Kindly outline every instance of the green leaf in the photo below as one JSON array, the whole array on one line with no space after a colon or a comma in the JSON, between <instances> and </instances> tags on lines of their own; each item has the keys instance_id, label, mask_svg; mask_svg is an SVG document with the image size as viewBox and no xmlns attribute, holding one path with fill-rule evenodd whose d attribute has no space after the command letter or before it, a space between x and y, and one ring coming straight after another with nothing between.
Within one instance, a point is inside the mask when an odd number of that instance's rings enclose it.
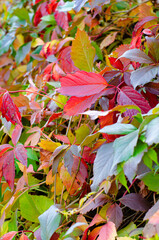
<instances>
[{"instance_id":1,"label":"green leaf","mask_svg":"<svg viewBox=\"0 0 159 240\"><path fill-rule=\"evenodd\" d=\"M121 162L126 161L133 155L134 149L137 143L138 138L138 134L139 130L135 130L134 132L128 134L128 135L118 138L115 140L113 145L115 154L114 157L113 166L114 166Z\"/></svg>"},{"instance_id":2,"label":"green leaf","mask_svg":"<svg viewBox=\"0 0 159 240\"><path fill-rule=\"evenodd\" d=\"M82 141L90 134L90 130L88 126L85 124L84 124L80 126L81 127L77 129L76 132L76 144L81 144Z\"/></svg>"},{"instance_id":3,"label":"green leaf","mask_svg":"<svg viewBox=\"0 0 159 240\"><path fill-rule=\"evenodd\" d=\"M54 17L54 15L50 15L52 14L44 16L41 18L42 21L51 25L56 25L56 21Z\"/></svg>"},{"instance_id":4,"label":"green leaf","mask_svg":"<svg viewBox=\"0 0 159 240\"><path fill-rule=\"evenodd\" d=\"M31 42L29 42L25 44L20 47L17 52L15 57L16 61L17 66L18 65L25 59L26 55L30 52L31 46Z\"/></svg>"},{"instance_id":5,"label":"green leaf","mask_svg":"<svg viewBox=\"0 0 159 240\"><path fill-rule=\"evenodd\" d=\"M9 50L9 48L13 42L15 38L15 32L11 32L7 34L0 40L0 56Z\"/></svg>"},{"instance_id":6,"label":"green leaf","mask_svg":"<svg viewBox=\"0 0 159 240\"><path fill-rule=\"evenodd\" d=\"M159 183L158 185L159 179L159 174L155 174L155 176L153 172L150 172L144 175L145 176L140 176L139 179L141 179L148 188L149 190L159 193Z\"/></svg>"},{"instance_id":7,"label":"green leaf","mask_svg":"<svg viewBox=\"0 0 159 240\"><path fill-rule=\"evenodd\" d=\"M50 239L52 235L58 227L61 219L61 216L59 212L58 213L58 208L56 208L53 204L48 210L41 215L40 214L39 218L41 229L41 236L42 240L50 240Z\"/></svg>"},{"instance_id":8,"label":"green leaf","mask_svg":"<svg viewBox=\"0 0 159 240\"><path fill-rule=\"evenodd\" d=\"M110 125L106 126L100 130L98 131L102 133L113 134L119 134L123 135L128 134L135 131L136 129L137 131L137 128L130 124L115 123L115 124Z\"/></svg>"},{"instance_id":9,"label":"green leaf","mask_svg":"<svg viewBox=\"0 0 159 240\"><path fill-rule=\"evenodd\" d=\"M71 52L71 57L73 61L75 66L79 68L81 70L87 71L88 72L92 72L93 68L93 63L95 55L95 50L92 46L90 42L89 38L86 32L78 29L77 32L75 39L76 40L73 40Z\"/></svg>"},{"instance_id":10,"label":"green leaf","mask_svg":"<svg viewBox=\"0 0 159 240\"><path fill-rule=\"evenodd\" d=\"M148 145L152 145L153 143L157 143L155 144L159 143L159 117L158 117L154 119L147 125L146 136L146 141Z\"/></svg>"},{"instance_id":11,"label":"green leaf","mask_svg":"<svg viewBox=\"0 0 159 240\"><path fill-rule=\"evenodd\" d=\"M95 49L96 51L96 55L98 56L98 60L99 58L102 62L103 60L103 56L102 52L100 48L97 44L96 42L92 41L91 44Z\"/></svg>"},{"instance_id":12,"label":"green leaf","mask_svg":"<svg viewBox=\"0 0 159 240\"><path fill-rule=\"evenodd\" d=\"M30 23L29 13L28 12L26 8L18 8L14 10L13 15L17 16L20 20L25 20Z\"/></svg>"},{"instance_id":13,"label":"green leaf","mask_svg":"<svg viewBox=\"0 0 159 240\"><path fill-rule=\"evenodd\" d=\"M53 203L53 201L51 199L44 196L42 196L30 195L26 193L27 194L23 194L20 198L20 207L21 215L26 219L32 222L39 222L38 217L48 209Z\"/></svg>"}]
</instances>

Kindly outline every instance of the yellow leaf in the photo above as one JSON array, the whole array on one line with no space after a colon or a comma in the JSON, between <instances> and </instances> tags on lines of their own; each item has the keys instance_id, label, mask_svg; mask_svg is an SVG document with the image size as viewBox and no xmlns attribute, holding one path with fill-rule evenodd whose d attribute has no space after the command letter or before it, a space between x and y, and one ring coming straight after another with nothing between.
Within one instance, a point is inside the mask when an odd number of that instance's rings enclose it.
<instances>
[{"instance_id":1,"label":"yellow leaf","mask_svg":"<svg viewBox=\"0 0 159 240\"><path fill-rule=\"evenodd\" d=\"M93 67L93 63L95 55L95 50L92 46L90 42L89 37L85 31L82 31L78 29L77 32L75 39L72 44L71 55L71 57L73 61L75 66L79 68L81 70L88 71L86 72L91 72Z\"/></svg>"},{"instance_id":2,"label":"yellow leaf","mask_svg":"<svg viewBox=\"0 0 159 240\"><path fill-rule=\"evenodd\" d=\"M14 49L17 51L21 45L22 46L24 43L24 36L22 34L18 34L16 37L16 38L13 43Z\"/></svg>"},{"instance_id":3,"label":"yellow leaf","mask_svg":"<svg viewBox=\"0 0 159 240\"><path fill-rule=\"evenodd\" d=\"M53 151L62 144L54 142L53 141L45 140L41 139L41 141L38 145L45 150L52 152L55 152Z\"/></svg>"},{"instance_id":4,"label":"yellow leaf","mask_svg":"<svg viewBox=\"0 0 159 240\"><path fill-rule=\"evenodd\" d=\"M37 38L32 42L31 47L33 47L34 48L41 45L44 45L44 41L42 39L38 38Z\"/></svg>"}]
</instances>

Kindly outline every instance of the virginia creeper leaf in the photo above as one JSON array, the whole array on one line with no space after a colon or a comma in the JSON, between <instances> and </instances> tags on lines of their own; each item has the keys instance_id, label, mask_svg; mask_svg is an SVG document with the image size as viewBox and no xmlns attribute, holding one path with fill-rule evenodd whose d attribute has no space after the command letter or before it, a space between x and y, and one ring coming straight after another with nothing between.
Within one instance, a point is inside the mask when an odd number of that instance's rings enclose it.
<instances>
[{"instance_id":1,"label":"virginia creeper leaf","mask_svg":"<svg viewBox=\"0 0 159 240\"><path fill-rule=\"evenodd\" d=\"M14 158L14 154L13 150L8 152L7 152L1 157L1 161L3 161L3 165L2 172L3 170L3 175L5 178L7 182L13 191L14 185L15 171Z\"/></svg>"},{"instance_id":2,"label":"virginia creeper leaf","mask_svg":"<svg viewBox=\"0 0 159 240\"><path fill-rule=\"evenodd\" d=\"M147 45L150 53L154 58L156 61L157 63L159 60L159 39L158 39L154 37L146 37Z\"/></svg>"},{"instance_id":3,"label":"virginia creeper leaf","mask_svg":"<svg viewBox=\"0 0 159 240\"><path fill-rule=\"evenodd\" d=\"M53 205L50 208L41 215L40 214L39 218L41 229L41 236L42 240L48 240L50 239L52 235L58 227L61 219L61 216L59 212L58 213L58 208Z\"/></svg>"},{"instance_id":4,"label":"virginia creeper leaf","mask_svg":"<svg viewBox=\"0 0 159 240\"><path fill-rule=\"evenodd\" d=\"M150 206L148 201L146 199L142 198L143 197L139 194L135 193L132 193L128 194L119 199L121 203L130 208L133 210L138 211L146 211L148 210Z\"/></svg>"},{"instance_id":5,"label":"virginia creeper leaf","mask_svg":"<svg viewBox=\"0 0 159 240\"><path fill-rule=\"evenodd\" d=\"M13 131L12 136L12 141L15 147L21 135L22 129L21 125L17 124L19 125L16 125Z\"/></svg>"},{"instance_id":6,"label":"virginia creeper leaf","mask_svg":"<svg viewBox=\"0 0 159 240\"><path fill-rule=\"evenodd\" d=\"M154 206L149 209L144 218L144 220L148 220L152 217L153 217L156 212L158 211L159 207L159 199L154 205Z\"/></svg>"},{"instance_id":7,"label":"virginia creeper leaf","mask_svg":"<svg viewBox=\"0 0 159 240\"><path fill-rule=\"evenodd\" d=\"M138 106L141 110L142 113L147 113L151 108L148 102L145 98L141 96L141 94L132 88L128 86L126 86L121 88L119 93L117 99L118 104L123 105L123 106L128 104L130 105L134 105ZM138 112L135 110L128 110L125 114L132 116L136 114Z\"/></svg>"},{"instance_id":8,"label":"virginia creeper leaf","mask_svg":"<svg viewBox=\"0 0 159 240\"><path fill-rule=\"evenodd\" d=\"M14 150L15 157L25 166L27 167L27 151L22 144L18 144Z\"/></svg>"},{"instance_id":9,"label":"virginia creeper leaf","mask_svg":"<svg viewBox=\"0 0 159 240\"><path fill-rule=\"evenodd\" d=\"M8 92L6 92L3 96L3 98L1 108L2 116L6 118L6 120L11 122L11 123L15 125L16 123L20 125L21 126L22 126L21 119L21 115L17 107L14 103Z\"/></svg>"},{"instance_id":10,"label":"virginia creeper leaf","mask_svg":"<svg viewBox=\"0 0 159 240\"><path fill-rule=\"evenodd\" d=\"M101 227L101 229L99 233L99 237L96 239L101 240L105 239L110 240L115 240L116 235L117 237L116 227L115 229L115 224L113 222L109 221L105 224L105 225Z\"/></svg>"},{"instance_id":11,"label":"virginia creeper leaf","mask_svg":"<svg viewBox=\"0 0 159 240\"><path fill-rule=\"evenodd\" d=\"M17 231L12 231L8 233L7 233L1 237L1 240L12 240L13 238L17 233Z\"/></svg>"},{"instance_id":12,"label":"virginia creeper leaf","mask_svg":"<svg viewBox=\"0 0 159 240\"><path fill-rule=\"evenodd\" d=\"M136 49L131 49L125 52L123 52L125 53L121 55L120 58L123 57L130 59L131 61L135 61L141 63L145 63L150 64L155 62L145 53L139 49L135 48Z\"/></svg>"},{"instance_id":13,"label":"virginia creeper leaf","mask_svg":"<svg viewBox=\"0 0 159 240\"><path fill-rule=\"evenodd\" d=\"M79 97L71 97L67 102L64 108L65 113L70 116L75 115L77 115L84 112L88 107L89 109L94 102L95 104L95 102L99 97L103 95L105 91L101 91L99 94L89 95L91 96Z\"/></svg>"},{"instance_id":14,"label":"virginia creeper leaf","mask_svg":"<svg viewBox=\"0 0 159 240\"><path fill-rule=\"evenodd\" d=\"M116 123L111 125L106 126L100 130L98 131L102 133L113 134L118 134L123 135L128 134L138 129L131 124L124 124L120 123Z\"/></svg>"},{"instance_id":15,"label":"virginia creeper leaf","mask_svg":"<svg viewBox=\"0 0 159 240\"><path fill-rule=\"evenodd\" d=\"M155 144L159 143L159 117L158 117L154 119L147 125L146 136L146 141L148 145L152 145L153 143L157 143Z\"/></svg>"},{"instance_id":16,"label":"virginia creeper leaf","mask_svg":"<svg viewBox=\"0 0 159 240\"><path fill-rule=\"evenodd\" d=\"M87 1L88 0L74 0L74 4L75 2L74 6L74 10L77 12L81 11L80 10L84 5Z\"/></svg>"},{"instance_id":17,"label":"virginia creeper leaf","mask_svg":"<svg viewBox=\"0 0 159 240\"><path fill-rule=\"evenodd\" d=\"M93 67L93 63L95 55L95 50L93 46L91 44L88 36L86 32L78 29L77 32L75 39L72 44L71 55L71 57L76 67L77 67L82 70L89 72L91 72Z\"/></svg>"},{"instance_id":18,"label":"virginia creeper leaf","mask_svg":"<svg viewBox=\"0 0 159 240\"><path fill-rule=\"evenodd\" d=\"M132 156L134 151L134 147L135 147L137 143L139 130L135 130L134 132L128 134L128 135L115 139L113 146L114 148L114 160L112 164L112 168L116 166L117 166L117 164L121 162L126 161Z\"/></svg>"},{"instance_id":19,"label":"virginia creeper leaf","mask_svg":"<svg viewBox=\"0 0 159 240\"><path fill-rule=\"evenodd\" d=\"M116 204L111 205L108 209L106 213L106 216L108 220L109 221L113 222L115 224L116 228L118 228L122 222L123 218L123 215L122 210L119 205L115 203Z\"/></svg>"},{"instance_id":20,"label":"virginia creeper leaf","mask_svg":"<svg viewBox=\"0 0 159 240\"><path fill-rule=\"evenodd\" d=\"M88 73L84 71L79 71L73 74L68 74L60 79L61 83L61 87L58 91L63 95L80 97L90 96L94 94L97 94L106 88L108 85L105 79L99 74L88 72L90 73Z\"/></svg>"},{"instance_id":21,"label":"virginia creeper leaf","mask_svg":"<svg viewBox=\"0 0 159 240\"><path fill-rule=\"evenodd\" d=\"M109 143L101 146L98 151L94 162L93 171L94 174L93 179L93 184L91 185L91 189L94 191L103 180L107 179L107 177L113 175L115 172L115 167L116 166L112 167L113 163L114 155L113 143Z\"/></svg>"},{"instance_id":22,"label":"virginia creeper leaf","mask_svg":"<svg viewBox=\"0 0 159 240\"><path fill-rule=\"evenodd\" d=\"M89 0L89 1L91 8L92 9L99 5L108 4L110 3L110 0Z\"/></svg>"},{"instance_id":23,"label":"virginia creeper leaf","mask_svg":"<svg viewBox=\"0 0 159 240\"><path fill-rule=\"evenodd\" d=\"M155 78L159 70L159 67L157 66L149 65L151 66L145 66L147 67L140 68L132 72L131 75L130 80L131 78L131 83L133 86L135 88L140 85L143 85L149 82L154 78Z\"/></svg>"}]
</instances>

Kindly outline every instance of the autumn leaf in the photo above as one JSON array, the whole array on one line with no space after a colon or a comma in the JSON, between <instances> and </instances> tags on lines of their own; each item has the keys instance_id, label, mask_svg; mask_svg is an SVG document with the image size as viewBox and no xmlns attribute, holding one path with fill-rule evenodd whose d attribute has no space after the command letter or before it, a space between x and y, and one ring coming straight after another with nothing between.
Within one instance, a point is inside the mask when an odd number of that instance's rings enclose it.
<instances>
[{"instance_id":1,"label":"autumn leaf","mask_svg":"<svg viewBox=\"0 0 159 240\"><path fill-rule=\"evenodd\" d=\"M15 125L16 123L20 125L22 127L21 119L21 115L17 107L14 103L8 92L4 93L2 101L1 109L0 109L2 113L2 116L6 118L6 120L11 122L11 123Z\"/></svg>"},{"instance_id":2,"label":"autumn leaf","mask_svg":"<svg viewBox=\"0 0 159 240\"><path fill-rule=\"evenodd\" d=\"M82 70L89 72L91 72L93 67L93 63L95 55L95 50L92 46L90 42L89 38L86 32L78 29L77 32L75 39L72 44L71 55L71 57L76 67L77 67Z\"/></svg>"},{"instance_id":3,"label":"autumn leaf","mask_svg":"<svg viewBox=\"0 0 159 240\"><path fill-rule=\"evenodd\" d=\"M99 74L90 72L88 73L84 71L79 71L73 74L68 74L60 79L61 84L61 88L58 90L61 94L69 96L73 96L80 97L90 96L94 94L97 94L103 90L108 86L108 84L104 78Z\"/></svg>"}]
</instances>

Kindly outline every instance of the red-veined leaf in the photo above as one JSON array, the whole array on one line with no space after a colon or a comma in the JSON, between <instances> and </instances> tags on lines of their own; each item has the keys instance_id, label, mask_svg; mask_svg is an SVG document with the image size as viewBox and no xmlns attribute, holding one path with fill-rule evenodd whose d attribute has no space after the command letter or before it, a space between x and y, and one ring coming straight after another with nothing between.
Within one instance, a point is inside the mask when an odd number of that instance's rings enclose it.
<instances>
[{"instance_id":1,"label":"red-veined leaf","mask_svg":"<svg viewBox=\"0 0 159 240\"><path fill-rule=\"evenodd\" d=\"M8 233L7 233L1 237L1 240L12 240L13 238L17 233L17 231L12 231Z\"/></svg>"},{"instance_id":2,"label":"red-veined leaf","mask_svg":"<svg viewBox=\"0 0 159 240\"><path fill-rule=\"evenodd\" d=\"M84 112L87 108L90 108L93 103L102 95L103 95L105 91L101 91L99 94L91 95L92 96L78 97L71 97L67 102L64 108L65 113L70 116L75 115L77 115Z\"/></svg>"},{"instance_id":3,"label":"red-veined leaf","mask_svg":"<svg viewBox=\"0 0 159 240\"><path fill-rule=\"evenodd\" d=\"M3 168L2 166L3 175L5 178L7 182L13 191L14 185L15 172L14 157L14 152L13 150L8 152L7 152L2 156L0 160L3 162Z\"/></svg>"},{"instance_id":4,"label":"red-veined leaf","mask_svg":"<svg viewBox=\"0 0 159 240\"><path fill-rule=\"evenodd\" d=\"M27 151L22 144L18 144L16 148L14 150L15 157L25 166L27 167Z\"/></svg>"},{"instance_id":5,"label":"red-veined leaf","mask_svg":"<svg viewBox=\"0 0 159 240\"><path fill-rule=\"evenodd\" d=\"M22 126L21 119L21 115L17 107L14 103L8 92L6 92L5 94L4 92L1 108L2 116L6 118L6 120L11 122L11 123L15 125L16 123L20 125L21 126Z\"/></svg>"},{"instance_id":6,"label":"red-veined leaf","mask_svg":"<svg viewBox=\"0 0 159 240\"><path fill-rule=\"evenodd\" d=\"M94 94L97 94L103 90L108 86L108 84L104 78L99 74L90 72L89 73L84 71L77 71L76 73L72 74L68 74L60 79L61 83L61 87L58 91L63 95L80 97L90 96Z\"/></svg>"},{"instance_id":7,"label":"red-veined leaf","mask_svg":"<svg viewBox=\"0 0 159 240\"><path fill-rule=\"evenodd\" d=\"M143 98L141 94L132 88L128 86L126 86L121 88L117 98L117 101L119 105L123 105L123 106L128 104L130 105L134 105L138 106L143 114L148 112L151 108L149 104L145 98ZM136 114L137 112L137 111L133 109L130 109L124 113L125 115L132 116Z\"/></svg>"}]
</instances>

